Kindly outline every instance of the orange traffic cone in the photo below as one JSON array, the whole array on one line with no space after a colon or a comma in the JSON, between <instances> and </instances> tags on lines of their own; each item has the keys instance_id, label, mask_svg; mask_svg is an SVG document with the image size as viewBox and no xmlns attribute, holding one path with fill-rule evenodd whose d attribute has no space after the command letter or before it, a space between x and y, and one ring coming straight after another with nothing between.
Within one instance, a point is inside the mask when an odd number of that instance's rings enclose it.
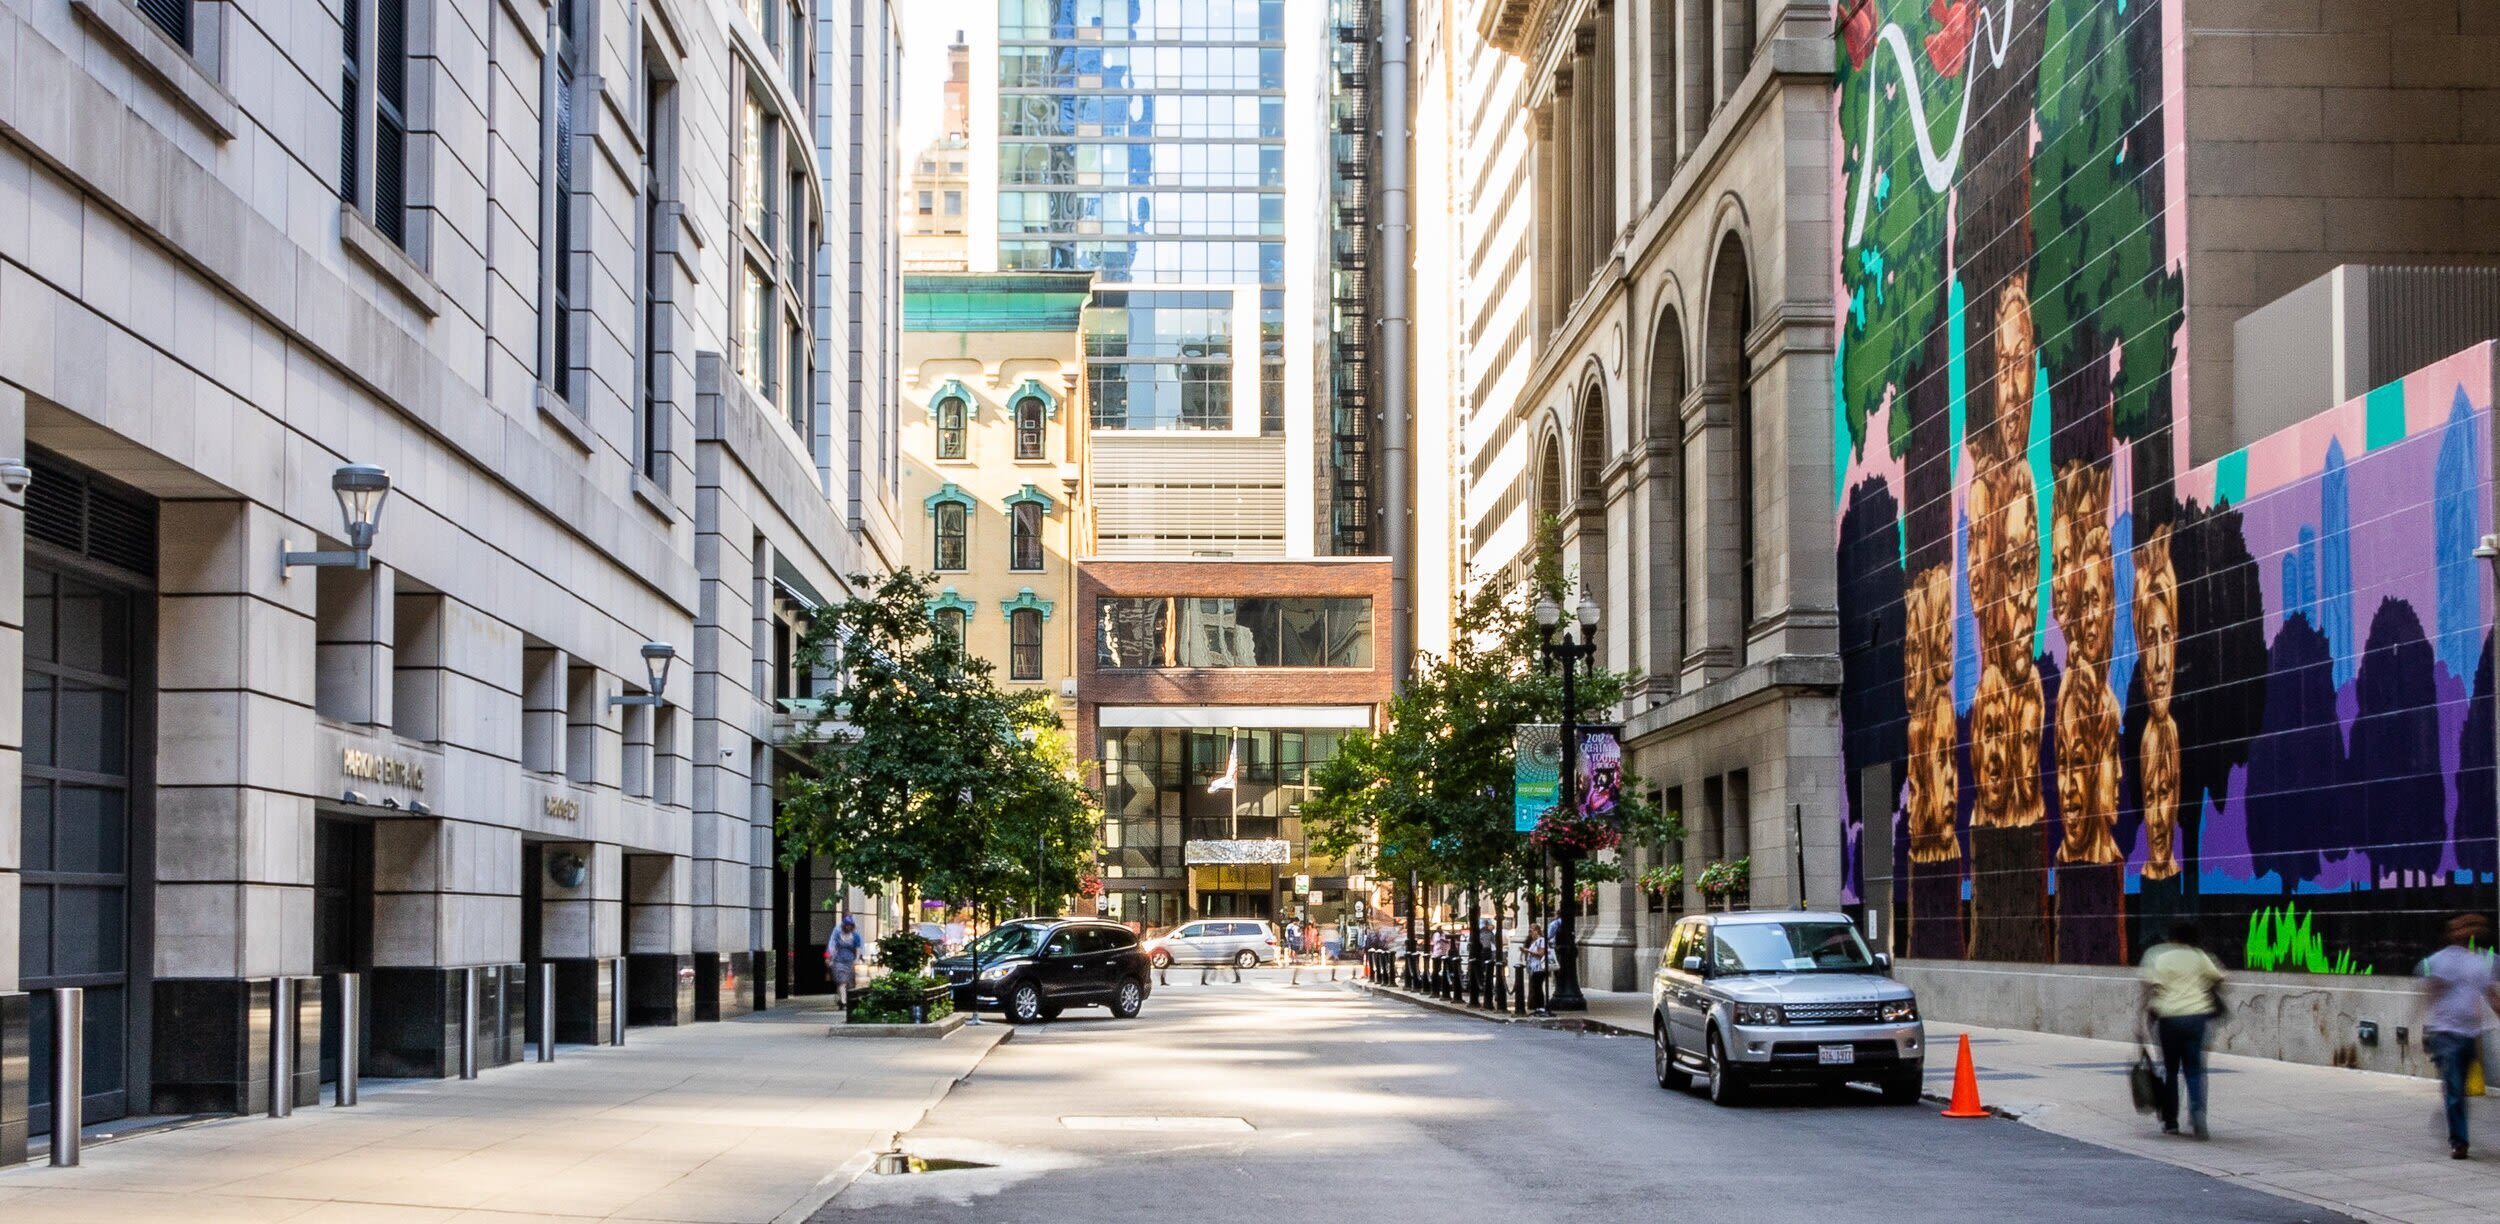
<instances>
[{"instance_id":1,"label":"orange traffic cone","mask_svg":"<svg viewBox=\"0 0 2500 1224\"><path fill-rule=\"evenodd\" d=\"M1989 1116L1979 1098L1969 1036L1965 1032L1960 1038L1956 1071L1950 1104L1941 1114L1948 1118L1979 1118Z\"/></svg>"}]
</instances>

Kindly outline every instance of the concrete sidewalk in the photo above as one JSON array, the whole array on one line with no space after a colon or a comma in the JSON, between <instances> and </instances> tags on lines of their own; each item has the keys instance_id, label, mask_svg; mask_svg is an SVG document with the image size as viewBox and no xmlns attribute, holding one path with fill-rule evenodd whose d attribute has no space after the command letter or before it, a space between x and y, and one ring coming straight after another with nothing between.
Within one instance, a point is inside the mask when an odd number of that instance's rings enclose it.
<instances>
[{"instance_id":1,"label":"concrete sidewalk","mask_svg":"<svg viewBox=\"0 0 2500 1224\"><path fill-rule=\"evenodd\" d=\"M2473 1103L2477 1154L2467 1163L2448 1160L2437 1083L2419 1078L2219 1054L2210 1059L2210 1143L2160 1135L2157 1120L2134 1112L2126 1076L2136 1054L2133 1044L1953 1024L1929 1019L1928 1095L1941 1099L1950 1089L1958 1038L1969 1033L1983 1102L2042 1130L2210 1174L2384 1224L2487 1224L2500 1218L2500 1103L2487 1098ZM1585 1023L1645 1039L1650 1032L1648 995L1588 990ZM1366 987L1433 1007L1511 1022L1522 1021L1366 983Z\"/></svg>"},{"instance_id":2,"label":"concrete sidewalk","mask_svg":"<svg viewBox=\"0 0 2500 1224\"><path fill-rule=\"evenodd\" d=\"M479 1080L371 1082L355 1108L303 1107L288 1119L234 1118L88 1146L80 1168L54 1170L39 1163L0 1172L0 1217L13 1221L387 1221L404 1224L439 1221L610 1220L756 1224L804 1218L928 1110L1011 1031L1003 1024L961 1030L942 1041L831 1039L825 1033L840 1013L801 1005L715 1025L633 1030L623 1049L561 1048L554 1064L524 1063L482 1072Z\"/></svg>"}]
</instances>

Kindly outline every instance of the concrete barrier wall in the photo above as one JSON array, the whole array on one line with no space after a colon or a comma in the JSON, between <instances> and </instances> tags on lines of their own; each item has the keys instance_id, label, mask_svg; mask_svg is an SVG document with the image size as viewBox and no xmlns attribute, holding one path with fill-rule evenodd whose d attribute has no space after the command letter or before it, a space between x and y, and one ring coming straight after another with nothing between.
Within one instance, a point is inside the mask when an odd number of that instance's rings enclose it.
<instances>
[{"instance_id":1,"label":"concrete barrier wall","mask_svg":"<svg viewBox=\"0 0 2500 1224\"><path fill-rule=\"evenodd\" d=\"M2419 987L2416 978L2235 972L2223 987L2229 1016L2213 1030L2213 1051L2421 1076L2436 1073L2421 1047ZM1917 992L1924 1015L1942 1021L2124 1041L2134 1037L2141 996L2134 970L2125 968L1920 960L1899 962L1894 976ZM2357 1026L2366 1020L2378 1024L2377 1044L2361 1044Z\"/></svg>"}]
</instances>

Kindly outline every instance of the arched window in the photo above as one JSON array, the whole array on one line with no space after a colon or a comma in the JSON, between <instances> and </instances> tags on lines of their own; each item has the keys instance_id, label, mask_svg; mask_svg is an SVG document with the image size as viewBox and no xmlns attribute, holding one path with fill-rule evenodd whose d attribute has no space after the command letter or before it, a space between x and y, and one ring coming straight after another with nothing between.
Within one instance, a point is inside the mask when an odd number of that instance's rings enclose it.
<instances>
[{"instance_id":1,"label":"arched window","mask_svg":"<svg viewBox=\"0 0 2500 1224\"><path fill-rule=\"evenodd\" d=\"M1706 376L1726 390L1731 407L1730 422L1733 482L1737 493L1734 532L1736 571L1732 576L1736 601L1736 620L1728 635L1742 663L1745 644L1758 613L1758 565L1756 463L1751 374L1746 338L1751 326L1750 274L1743 248L1734 233L1724 239L1713 268L1705 344Z\"/></svg>"},{"instance_id":2,"label":"arched window","mask_svg":"<svg viewBox=\"0 0 2500 1224\"><path fill-rule=\"evenodd\" d=\"M1663 606L1652 609L1649 672L1673 692L1684 651L1689 649L1696 567L1687 551L1684 459L1681 452L1682 406L1687 390L1686 358L1679 312L1671 308L1662 313L1653 337L1649 373L1649 392L1645 415L1645 436L1651 446L1671 448L1664 459L1651 464L1648 489L1653 573L1672 587L1673 615L1670 621Z\"/></svg>"},{"instance_id":3,"label":"arched window","mask_svg":"<svg viewBox=\"0 0 2500 1224\"><path fill-rule=\"evenodd\" d=\"M968 441L967 432L968 405L963 399L951 396L938 401L936 408L937 456L941 459L964 459L967 455Z\"/></svg>"},{"instance_id":4,"label":"arched window","mask_svg":"<svg viewBox=\"0 0 2500 1224\"><path fill-rule=\"evenodd\" d=\"M1560 519L1564 505L1564 480L1562 464L1556 439L1549 435L1543 442L1537 473L1535 499L1538 529L1542 530L1544 522L1549 519Z\"/></svg>"},{"instance_id":5,"label":"arched window","mask_svg":"<svg viewBox=\"0 0 2500 1224\"><path fill-rule=\"evenodd\" d=\"M1043 568L1042 528L1044 519L1044 507L1037 502L1027 501L1012 505L1012 544L1011 569L1019 571L1037 571Z\"/></svg>"},{"instance_id":6,"label":"arched window","mask_svg":"<svg viewBox=\"0 0 2500 1224\"><path fill-rule=\"evenodd\" d=\"M1578 461L1579 481L1578 495L1583 498L1593 498L1601 494L1603 478L1607 457L1605 406L1597 391L1593 387L1583 402L1580 414L1579 449Z\"/></svg>"},{"instance_id":7,"label":"arched window","mask_svg":"<svg viewBox=\"0 0 2500 1224\"><path fill-rule=\"evenodd\" d=\"M1016 432L1016 459L1021 460L1039 460L1045 458L1045 407L1037 398L1027 397L1018 401L1015 412Z\"/></svg>"},{"instance_id":8,"label":"arched window","mask_svg":"<svg viewBox=\"0 0 2500 1224\"><path fill-rule=\"evenodd\" d=\"M1039 609L1027 607L1014 609L1010 614L1011 644L1011 680L1040 680L1043 672L1043 615Z\"/></svg>"},{"instance_id":9,"label":"arched window","mask_svg":"<svg viewBox=\"0 0 2500 1224\"><path fill-rule=\"evenodd\" d=\"M934 618L939 631L959 644L963 643L968 625L968 615L965 609L951 606L938 608Z\"/></svg>"},{"instance_id":10,"label":"arched window","mask_svg":"<svg viewBox=\"0 0 2500 1224\"><path fill-rule=\"evenodd\" d=\"M934 568L943 571L959 571L968 568L968 508L959 502L947 501L934 506L935 542Z\"/></svg>"}]
</instances>

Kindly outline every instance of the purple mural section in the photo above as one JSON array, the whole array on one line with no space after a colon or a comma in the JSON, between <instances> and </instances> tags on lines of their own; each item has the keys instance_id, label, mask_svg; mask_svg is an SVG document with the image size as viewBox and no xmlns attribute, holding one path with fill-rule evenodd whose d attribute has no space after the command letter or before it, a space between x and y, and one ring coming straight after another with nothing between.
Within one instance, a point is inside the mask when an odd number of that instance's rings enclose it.
<instances>
[{"instance_id":1,"label":"purple mural section","mask_svg":"<svg viewBox=\"0 0 2500 1224\"><path fill-rule=\"evenodd\" d=\"M1851 900L1890 917L1893 947L1915 957L2097 964L2127 963L2174 919L2198 920L2209 944L2242 968L2300 972L2405 972L2437 942L2446 915L2493 906L2500 797L2494 791L2493 570L2475 551L2491 525L2494 347L2483 344L2171 480L2173 437L2112 438L2087 462L2038 465L2040 502L2015 506L2039 537L2008 542L1983 456L1962 455L1949 487L1953 524L1914 565L1902 465L1875 457L1845 464L1840 532L1844 757L1850 776L1843 853Z\"/></svg>"}]
</instances>

